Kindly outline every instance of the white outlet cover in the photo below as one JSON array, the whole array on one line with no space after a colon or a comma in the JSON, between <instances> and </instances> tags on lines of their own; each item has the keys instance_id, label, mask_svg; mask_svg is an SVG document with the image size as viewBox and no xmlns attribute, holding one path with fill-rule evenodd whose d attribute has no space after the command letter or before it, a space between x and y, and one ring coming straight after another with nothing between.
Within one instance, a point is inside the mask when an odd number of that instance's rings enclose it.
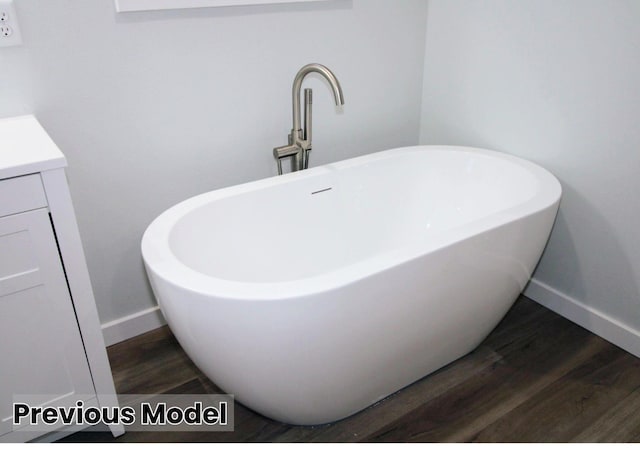
<instances>
[{"instance_id":1,"label":"white outlet cover","mask_svg":"<svg viewBox=\"0 0 640 453\"><path fill-rule=\"evenodd\" d=\"M22 38L16 12L14 5L14 0L0 0L0 47L5 47L21 45L22 43Z\"/></svg>"}]
</instances>

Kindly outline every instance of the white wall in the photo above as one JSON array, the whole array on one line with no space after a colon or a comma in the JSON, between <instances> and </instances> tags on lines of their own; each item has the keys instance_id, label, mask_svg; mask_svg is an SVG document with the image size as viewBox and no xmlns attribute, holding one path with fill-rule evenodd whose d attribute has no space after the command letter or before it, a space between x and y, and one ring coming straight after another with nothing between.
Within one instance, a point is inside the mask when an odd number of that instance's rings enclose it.
<instances>
[{"instance_id":1,"label":"white wall","mask_svg":"<svg viewBox=\"0 0 640 453\"><path fill-rule=\"evenodd\" d=\"M319 78L313 76L307 85L314 88L314 146L312 166L418 141L427 3L422 0L337 0L306 4L115 14L113 0L16 0L24 46L0 50L0 118L33 112L69 159L68 175L102 323L108 322L154 306L139 252L140 237L148 224L164 210L182 199L208 190L275 175L272 147L284 144L291 125L291 85L296 71L307 62L324 63L336 73L343 87L346 103L343 113L337 114L329 90Z\"/></svg>"},{"instance_id":2,"label":"white wall","mask_svg":"<svg viewBox=\"0 0 640 453\"><path fill-rule=\"evenodd\" d=\"M68 173L102 322L107 322L154 307L139 253L139 240L147 224L168 206L197 193L276 174L270 149L284 143L290 124L290 90L294 73L304 64L316 60L335 70L345 90L345 112L336 114L328 89L317 77L307 83L315 89L313 165L393 147L421 142L484 146L526 157L552 170L563 183L564 197L552 238L534 278L533 296L596 331L603 319L640 339L640 220L637 197L640 192L640 127L635 126L640 116L640 1L628 0L428 0L411 0L337 0L307 4L116 14L112 0L16 0L25 45L0 49L0 118L34 112L70 160Z\"/></svg>"},{"instance_id":3,"label":"white wall","mask_svg":"<svg viewBox=\"0 0 640 453\"><path fill-rule=\"evenodd\" d=\"M462 144L493 148L525 157L550 169L561 181L564 192L559 215L552 236L529 291L536 299L640 355L640 26L640 2L635 0L429 0L420 143Z\"/></svg>"}]
</instances>

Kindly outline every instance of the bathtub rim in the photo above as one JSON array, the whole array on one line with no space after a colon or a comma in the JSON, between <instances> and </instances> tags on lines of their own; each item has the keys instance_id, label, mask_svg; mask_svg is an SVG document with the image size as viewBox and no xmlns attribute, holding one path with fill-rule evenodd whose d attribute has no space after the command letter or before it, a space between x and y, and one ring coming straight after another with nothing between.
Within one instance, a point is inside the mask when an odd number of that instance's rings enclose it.
<instances>
[{"instance_id":1,"label":"bathtub rim","mask_svg":"<svg viewBox=\"0 0 640 453\"><path fill-rule=\"evenodd\" d=\"M301 297L338 288L462 241L468 238L521 219L558 205L561 197L562 189L556 177L546 169L530 161L502 152L473 147L445 145L419 145L390 149L312 168L304 171L275 176L214 190L189 198L170 207L153 220L144 232L140 247L148 273L182 289L200 294L234 300L279 300ZM260 282L227 280L202 273L181 262L173 253L169 242L173 226L184 216L203 205L228 197L338 171L402 153L422 152L436 150L479 153L516 164L531 172L539 182L538 189L533 197L516 205L423 239L408 246L394 249L322 274L287 281L271 282Z\"/></svg>"}]
</instances>

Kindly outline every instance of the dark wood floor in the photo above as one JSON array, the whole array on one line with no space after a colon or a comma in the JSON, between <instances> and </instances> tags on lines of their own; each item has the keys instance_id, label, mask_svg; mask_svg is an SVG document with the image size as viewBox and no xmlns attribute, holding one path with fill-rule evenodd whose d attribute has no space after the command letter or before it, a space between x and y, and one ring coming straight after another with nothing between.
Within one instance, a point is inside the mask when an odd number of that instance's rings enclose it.
<instances>
[{"instance_id":1,"label":"dark wood floor","mask_svg":"<svg viewBox=\"0 0 640 453\"><path fill-rule=\"evenodd\" d=\"M476 350L446 367L351 417L332 424L313 427L289 426L266 418L236 403L234 432L130 432L114 440L109 433L79 432L62 441L89 442L348 442L358 441L373 442L640 442L640 360L522 296L500 324ZM188 359L166 326L114 346L108 350L118 393L192 393L221 392Z\"/></svg>"}]
</instances>

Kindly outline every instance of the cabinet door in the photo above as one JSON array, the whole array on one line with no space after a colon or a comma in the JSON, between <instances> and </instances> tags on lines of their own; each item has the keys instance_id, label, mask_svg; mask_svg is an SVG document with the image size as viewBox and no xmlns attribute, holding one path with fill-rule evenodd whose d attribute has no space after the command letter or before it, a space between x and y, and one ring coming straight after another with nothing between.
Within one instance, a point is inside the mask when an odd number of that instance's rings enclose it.
<instances>
[{"instance_id":1,"label":"cabinet door","mask_svg":"<svg viewBox=\"0 0 640 453\"><path fill-rule=\"evenodd\" d=\"M12 409L14 395L34 395L30 400L38 405L73 406L78 399L95 393L85 355L81 338L47 209L38 209L19 214L0 217L0 436L13 430Z\"/></svg>"}]
</instances>

